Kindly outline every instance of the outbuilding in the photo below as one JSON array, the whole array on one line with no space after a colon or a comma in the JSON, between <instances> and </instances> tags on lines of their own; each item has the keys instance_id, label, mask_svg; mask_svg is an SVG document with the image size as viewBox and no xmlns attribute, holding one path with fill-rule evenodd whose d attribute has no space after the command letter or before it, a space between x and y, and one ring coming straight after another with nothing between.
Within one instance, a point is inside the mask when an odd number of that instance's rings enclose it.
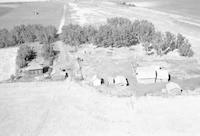
<instances>
[{"instance_id":1,"label":"outbuilding","mask_svg":"<svg viewBox=\"0 0 200 136\"><path fill-rule=\"evenodd\" d=\"M178 84L173 82L169 82L166 86L167 93L171 95L180 95L182 93L182 89L181 88Z\"/></svg>"},{"instance_id":2,"label":"outbuilding","mask_svg":"<svg viewBox=\"0 0 200 136\"><path fill-rule=\"evenodd\" d=\"M127 78L126 78L123 76L119 76L115 77L114 81L115 85L126 86L128 86L128 82Z\"/></svg>"},{"instance_id":3,"label":"outbuilding","mask_svg":"<svg viewBox=\"0 0 200 136\"><path fill-rule=\"evenodd\" d=\"M136 74L137 82L143 84L152 84L156 82L156 71L155 67L138 67L136 70Z\"/></svg>"},{"instance_id":4,"label":"outbuilding","mask_svg":"<svg viewBox=\"0 0 200 136\"><path fill-rule=\"evenodd\" d=\"M158 66L154 65L156 66L152 66L138 67L136 70L136 74L137 82L143 84L148 84L159 83L168 82L170 79L170 75L167 70L163 69L159 66Z\"/></svg>"},{"instance_id":5,"label":"outbuilding","mask_svg":"<svg viewBox=\"0 0 200 136\"><path fill-rule=\"evenodd\" d=\"M170 80L170 76L167 70L162 69L158 69L156 72L156 83L160 83L167 82Z\"/></svg>"},{"instance_id":6,"label":"outbuilding","mask_svg":"<svg viewBox=\"0 0 200 136\"><path fill-rule=\"evenodd\" d=\"M46 69L47 68L35 62L31 62L33 63L29 63L28 67L24 68L23 70L25 74L34 75L40 75L44 73L44 69L45 71Z\"/></svg>"},{"instance_id":7,"label":"outbuilding","mask_svg":"<svg viewBox=\"0 0 200 136\"><path fill-rule=\"evenodd\" d=\"M100 86L104 83L104 79L102 78L100 78L96 75L94 75L91 81L92 81L92 85L98 87L96 86Z\"/></svg>"},{"instance_id":8,"label":"outbuilding","mask_svg":"<svg viewBox=\"0 0 200 136\"><path fill-rule=\"evenodd\" d=\"M115 79L113 77L109 77L107 78L108 84L109 85L114 85L115 83Z\"/></svg>"}]
</instances>

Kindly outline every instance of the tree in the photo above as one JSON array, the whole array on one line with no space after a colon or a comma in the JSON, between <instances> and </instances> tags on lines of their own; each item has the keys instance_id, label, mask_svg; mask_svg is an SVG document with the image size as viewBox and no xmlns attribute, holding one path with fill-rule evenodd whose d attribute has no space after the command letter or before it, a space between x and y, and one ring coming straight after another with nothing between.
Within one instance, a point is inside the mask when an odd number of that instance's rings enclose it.
<instances>
[{"instance_id":1,"label":"tree","mask_svg":"<svg viewBox=\"0 0 200 136\"><path fill-rule=\"evenodd\" d=\"M0 48L9 47L14 45L15 44L12 36L8 30L7 29L3 29L1 30L0 31Z\"/></svg>"},{"instance_id":2,"label":"tree","mask_svg":"<svg viewBox=\"0 0 200 136\"><path fill-rule=\"evenodd\" d=\"M78 46L87 42L87 39L84 33L84 31L82 27L78 25L74 25L70 24L71 25L64 26L62 32L61 37L60 35L61 40L65 42L66 44L70 44L72 46Z\"/></svg>"},{"instance_id":3,"label":"tree","mask_svg":"<svg viewBox=\"0 0 200 136\"><path fill-rule=\"evenodd\" d=\"M97 35L96 33L94 44L97 44L95 45L106 47L113 46L114 42L113 43L112 32L112 27L108 25L104 25L100 26Z\"/></svg>"},{"instance_id":4,"label":"tree","mask_svg":"<svg viewBox=\"0 0 200 136\"><path fill-rule=\"evenodd\" d=\"M176 49L178 49L181 56L186 56L190 57L193 56L194 53L191 48L191 44L189 43L188 39L187 39L181 34L177 34L176 41L176 45L175 43Z\"/></svg>"},{"instance_id":5,"label":"tree","mask_svg":"<svg viewBox=\"0 0 200 136\"><path fill-rule=\"evenodd\" d=\"M164 50L169 50L165 53L169 53L167 52L172 51L176 49L176 39L175 35L170 32L165 32L165 34L164 41L165 39L164 43L165 41L165 46Z\"/></svg>"},{"instance_id":6,"label":"tree","mask_svg":"<svg viewBox=\"0 0 200 136\"><path fill-rule=\"evenodd\" d=\"M86 40L85 42L92 43L94 42L95 35L97 34L97 30L92 26L91 25L87 26L84 26L83 29L84 36Z\"/></svg>"},{"instance_id":7,"label":"tree","mask_svg":"<svg viewBox=\"0 0 200 136\"><path fill-rule=\"evenodd\" d=\"M135 21L133 24L133 28L135 29L138 36L139 42L143 43L148 42L150 43L152 40L155 33L155 29L154 25L150 22L146 21L148 20L143 20L141 21Z\"/></svg>"},{"instance_id":8,"label":"tree","mask_svg":"<svg viewBox=\"0 0 200 136\"><path fill-rule=\"evenodd\" d=\"M26 45L21 45L18 50L17 56L16 63L19 68L23 68L23 67L27 66L28 62L34 59L36 55L36 53L30 46Z\"/></svg>"},{"instance_id":9,"label":"tree","mask_svg":"<svg viewBox=\"0 0 200 136\"><path fill-rule=\"evenodd\" d=\"M48 60L52 59L55 55L55 53L53 49L53 45L51 44L44 44L42 47L42 55L45 60Z\"/></svg>"},{"instance_id":10,"label":"tree","mask_svg":"<svg viewBox=\"0 0 200 136\"><path fill-rule=\"evenodd\" d=\"M153 45L149 48L154 49L155 49L158 55L162 55L163 53L163 49L164 43L163 34L160 32L156 32L153 37L151 42L152 44Z\"/></svg>"},{"instance_id":11,"label":"tree","mask_svg":"<svg viewBox=\"0 0 200 136\"><path fill-rule=\"evenodd\" d=\"M191 49L191 44L187 41L189 40L185 40L186 41L182 42L184 43L179 46L179 52L181 56L183 56L192 57L194 53Z\"/></svg>"},{"instance_id":12,"label":"tree","mask_svg":"<svg viewBox=\"0 0 200 136\"><path fill-rule=\"evenodd\" d=\"M25 27L24 29L25 26L23 25L19 25L21 26L15 26L11 31L11 33L14 39L16 44L20 44L24 43L23 35L23 31L25 31Z\"/></svg>"}]
</instances>

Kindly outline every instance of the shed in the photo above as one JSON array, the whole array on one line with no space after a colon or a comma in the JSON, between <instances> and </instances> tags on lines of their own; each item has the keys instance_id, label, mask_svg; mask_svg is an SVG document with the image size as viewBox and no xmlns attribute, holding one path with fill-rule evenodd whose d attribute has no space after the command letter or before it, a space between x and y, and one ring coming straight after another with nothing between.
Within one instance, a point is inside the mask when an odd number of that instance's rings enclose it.
<instances>
[{"instance_id":1,"label":"shed","mask_svg":"<svg viewBox=\"0 0 200 136\"><path fill-rule=\"evenodd\" d=\"M117 76L114 80L116 85L125 86L129 85L128 84L128 83L127 79L123 76Z\"/></svg>"},{"instance_id":2,"label":"shed","mask_svg":"<svg viewBox=\"0 0 200 136\"><path fill-rule=\"evenodd\" d=\"M95 86L101 86L104 82L105 81L101 78L100 78L96 75L94 75L92 79L92 85Z\"/></svg>"},{"instance_id":3,"label":"shed","mask_svg":"<svg viewBox=\"0 0 200 136\"><path fill-rule=\"evenodd\" d=\"M64 79L68 78L68 76L69 76L67 72L63 71L59 70L61 71L53 71L53 74L52 72L51 76L53 80L66 80Z\"/></svg>"},{"instance_id":4,"label":"shed","mask_svg":"<svg viewBox=\"0 0 200 136\"><path fill-rule=\"evenodd\" d=\"M113 77L109 77L107 78L108 84L109 85L114 85L115 81Z\"/></svg>"},{"instance_id":5,"label":"shed","mask_svg":"<svg viewBox=\"0 0 200 136\"><path fill-rule=\"evenodd\" d=\"M157 76L156 79L156 83L168 82L169 80L169 75L168 71L163 69L160 69L156 71Z\"/></svg>"},{"instance_id":6,"label":"shed","mask_svg":"<svg viewBox=\"0 0 200 136\"><path fill-rule=\"evenodd\" d=\"M167 84L166 87L167 93L173 95L180 95L182 91L181 87L176 83L172 82L171 82Z\"/></svg>"},{"instance_id":7,"label":"shed","mask_svg":"<svg viewBox=\"0 0 200 136\"><path fill-rule=\"evenodd\" d=\"M40 75L44 73L43 70L44 67L41 65L35 62L31 62L33 63L29 63L28 67L25 68L24 71L26 74L35 75Z\"/></svg>"},{"instance_id":8,"label":"shed","mask_svg":"<svg viewBox=\"0 0 200 136\"><path fill-rule=\"evenodd\" d=\"M152 84L156 82L156 72L157 66L156 68L154 67L138 67L136 70L136 74L137 82L143 84Z\"/></svg>"}]
</instances>

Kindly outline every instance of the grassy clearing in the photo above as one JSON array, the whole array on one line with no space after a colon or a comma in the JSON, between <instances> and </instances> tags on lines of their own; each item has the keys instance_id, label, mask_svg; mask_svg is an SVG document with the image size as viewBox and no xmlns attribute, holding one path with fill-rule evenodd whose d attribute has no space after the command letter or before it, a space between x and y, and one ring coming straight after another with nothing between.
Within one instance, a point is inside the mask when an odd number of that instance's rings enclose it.
<instances>
[{"instance_id":1,"label":"grassy clearing","mask_svg":"<svg viewBox=\"0 0 200 136\"><path fill-rule=\"evenodd\" d=\"M49 25L53 25L57 27L59 26L60 20L62 16L63 8L63 3L59 2L34 2L32 3L24 3L20 4L11 11L13 12L10 12L1 17L0 18L0 24L1 28L13 28L13 26L23 24L36 24ZM39 12L39 15L35 15L34 13L35 11Z\"/></svg>"}]
</instances>

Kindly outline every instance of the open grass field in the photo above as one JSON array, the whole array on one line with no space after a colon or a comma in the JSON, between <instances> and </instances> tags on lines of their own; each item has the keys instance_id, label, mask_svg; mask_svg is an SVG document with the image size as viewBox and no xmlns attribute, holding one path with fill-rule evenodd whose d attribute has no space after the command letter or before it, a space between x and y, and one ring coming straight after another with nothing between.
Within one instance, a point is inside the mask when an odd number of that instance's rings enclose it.
<instances>
[{"instance_id":1,"label":"open grass field","mask_svg":"<svg viewBox=\"0 0 200 136\"><path fill-rule=\"evenodd\" d=\"M16 63L17 49L19 48L15 47L17 48L13 48L1 49L0 52L0 81L6 80L9 79L12 74L15 75L16 67Z\"/></svg>"},{"instance_id":2,"label":"open grass field","mask_svg":"<svg viewBox=\"0 0 200 136\"><path fill-rule=\"evenodd\" d=\"M199 105L200 101L200 96L193 97L183 96L172 98L142 97L137 99L131 97L129 98L121 98L105 96L95 91L95 89L86 85L81 85L71 82L63 81L65 82L43 82L3 84L0 87L0 136L81 136L134 136L190 136L199 136L199 131L200 127L199 125L200 119L199 115L200 109Z\"/></svg>"},{"instance_id":3,"label":"open grass field","mask_svg":"<svg viewBox=\"0 0 200 136\"><path fill-rule=\"evenodd\" d=\"M0 11L1 14L0 19L0 28L8 28L8 29L12 28L16 25L25 24L33 24L52 25L58 27L60 23L60 20L63 14L63 3L61 2L32 2L28 3L16 3L6 4ZM40 13L37 15L34 13L36 12ZM12 5L12 10L8 7L11 7ZM7 8L6 6L7 4Z\"/></svg>"}]
</instances>

